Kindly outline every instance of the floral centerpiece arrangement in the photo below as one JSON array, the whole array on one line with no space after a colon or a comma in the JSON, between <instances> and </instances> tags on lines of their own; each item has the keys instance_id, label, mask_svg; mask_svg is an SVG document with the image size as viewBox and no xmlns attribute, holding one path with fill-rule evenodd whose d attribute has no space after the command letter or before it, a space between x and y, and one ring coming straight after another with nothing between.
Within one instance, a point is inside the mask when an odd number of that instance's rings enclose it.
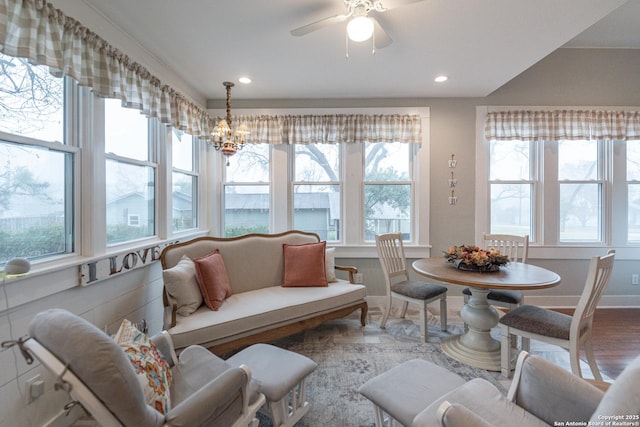
<instances>
[{"instance_id":1,"label":"floral centerpiece arrangement","mask_svg":"<svg viewBox=\"0 0 640 427\"><path fill-rule=\"evenodd\" d=\"M498 250L493 248L486 249L482 249L474 245L464 245L460 246L451 246L448 251L444 251L445 258L454 265L457 269L484 272L493 272L498 271L500 266L507 264L509 260L508 256L503 254Z\"/></svg>"}]
</instances>

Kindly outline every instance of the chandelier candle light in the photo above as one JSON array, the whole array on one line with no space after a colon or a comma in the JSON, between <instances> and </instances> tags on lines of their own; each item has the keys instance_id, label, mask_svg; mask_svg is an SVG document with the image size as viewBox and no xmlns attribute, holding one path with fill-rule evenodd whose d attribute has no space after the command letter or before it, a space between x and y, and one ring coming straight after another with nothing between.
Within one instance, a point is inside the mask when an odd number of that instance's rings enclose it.
<instances>
[{"instance_id":1,"label":"chandelier candle light","mask_svg":"<svg viewBox=\"0 0 640 427\"><path fill-rule=\"evenodd\" d=\"M226 89L226 118L221 120L214 129L213 134L214 138L212 144L217 151L221 151L223 155L227 157L227 161L226 165L229 166L229 157L234 155L237 151L243 148L245 141L245 137L250 134L249 128L246 124L242 123L234 130L232 130L231 107L231 89L235 84L231 82L222 82Z\"/></svg>"}]
</instances>

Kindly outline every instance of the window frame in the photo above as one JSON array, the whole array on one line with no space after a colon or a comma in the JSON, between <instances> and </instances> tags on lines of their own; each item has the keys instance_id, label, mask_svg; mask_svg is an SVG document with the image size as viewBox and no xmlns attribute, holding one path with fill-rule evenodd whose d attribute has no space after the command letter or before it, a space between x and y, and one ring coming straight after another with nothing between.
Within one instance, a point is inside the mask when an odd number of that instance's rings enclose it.
<instances>
[{"instance_id":1,"label":"window frame","mask_svg":"<svg viewBox=\"0 0 640 427\"><path fill-rule=\"evenodd\" d=\"M51 265L62 260L74 257L81 248L79 236L81 232L80 224L81 220L80 203L81 151L75 134L71 130L76 123L77 109L77 82L69 77L62 77L63 88L62 92L63 98L63 141L48 141L0 130L0 139L9 143L37 147L71 156L71 170L65 170L65 193L70 193L65 199L65 230L71 232L71 236L65 236L65 252L29 259L33 265Z\"/></svg>"},{"instance_id":2,"label":"window frame","mask_svg":"<svg viewBox=\"0 0 640 427\"><path fill-rule=\"evenodd\" d=\"M156 119L149 118L142 115L140 116L146 120L147 130L147 160L141 160L120 155L109 152L103 149L104 154L105 172L106 174L106 164L109 160L117 162L125 165L152 168L154 177L154 191L153 214L154 218L153 231L151 235L129 240L109 243L106 236L107 232L107 218L105 213L105 222L104 226L107 251L114 251L120 247L124 247L151 239L158 238L160 221L159 216L159 204L158 199L160 192L158 185L161 182L159 174L158 154L160 143L160 133L158 128L159 124ZM104 119L106 113L105 100L101 99L103 110L102 118L103 130L106 123ZM106 192L107 178L105 174L105 212L107 208L106 197ZM102 132L102 143L104 148L106 143L105 139L106 133ZM165 216L169 214L165 212Z\"/></svg>"},{"instance_id":3,"label":"window frame","mask_svg":"<svg viewBox=\"0 0 640 427\"><path fill-rule=\"evenodd\" d=\"M341 243L343 234L343 219L345 218L344 199L345 164L343 144L338 144L338 157L339 161L338 170L338 181L302 181L296 180L296 146L305 144L295 144L290 147L291 157L289 163L291 170L291 179L289 183L291 198L291 204L289 213L291 228L295 227L295 190L296 186L337 186L339 190L340 200L340 212L339 233L339 238L335 240L327 240L327 244L332 245ZM332 145L330 144L316 144L319 145Z\"/></svg>"},{"instance_id":4,"label":"window frame","mask_svg":"<svg viewBox=\"0 0 640 427\"><path fill-rule=\"evenodd\" d=\"M413 168L413 205L411 215L413 221L412 230L413 241L405 243L405 252L408 257L424 257L429 251L429 177L430 163L429 159L430 111L429 107L392 107L388 108L334 108L312 109L303 108L287 109L236 109L235 114L248 115L360 114L417 114L422 117L423 144L410 144L413 151L411 168ZM354 217L363 218L364 188L362 179L348 179L354 176L364 177L364 157L361 153L365 145L345 143L340 145L343 162L341 170L343 187L341 189L343 226L340 240L329 244L337 248L337 256L370 258L377 257L375 242L364 242L364 227ZM294 147L287 144L275 144L270 147L271 166L271 207L270 230L275 233L286 231L292 227L293 200L292 195L293 175L292 162ZM225 160L220 153L209 147L212 175L210 179L216 187L209 205L213 207L212 211L211 226L212 234L222 235L223 218L224 174ZM208 110L212 116L223 115L224 110Z\"/></svg>"},{"instance_id":5,"label":"window frame","mask_svg":"<svg viewBox=\"0 0 640 427\"><path fill-rule=\"evenodd\" d=\"M166 141L171 143L164 146L170 146L169 152L166 153L167 157L167 166L170 185L168 188L169 194L166 195L167 199L167 209L166 214L168 222L167 229L165 234L174 235L181 235L191 233L199 230L203 216L201 212L202 203L200 201L201 189L202 153L201 148L204 144L201 143L200 139L195 136L191 135L192 153L192 170L187 170L178 168L173 166L173 152L174 148L173 141L173 129L167 126L165 135ZM195 181L195 188L192 190L194 198L192 205L192 209L195 216L195 226L191 228L180 230L175 230L173 226L173 174L177 173L189 176ZM161 227L158 232L162 234Z\"/></svg>"},{"instance_id":6,"label":"window frame","mask_svg":"<svg viewBox=\"0 0 640 427\"><path fill-rule=\"evenodd\" d=\"M71 156L71 170L65 169L65 187L64 191L66 196L65 199L65 231L71 231L72 237L65 236L65 252L58 253L30 259L31 263L45 263L74 255L77 250L78 222L77 197L78 191L78 171L80 163L79 158L79 149L59 142L50 142L23 136L0 131L0 140L10 144L15 144L19 146L36 147Z\"/></svg>"},{"instance_id":7,"label":"window frame","mask_svg":"<svg viewBox=\"0 0 640 427\"><path fill-rule=\"evenodd\" d=\"M392 186L409 186L409 191L412 203L409 215L411 240L403 240L403 245L410 245L417 241L415 220L418 209L416 205L416 186L416 156L417 152L415 144L409 144L408 155L408 180L383 181L377 180L367 180L366 173L366 145L363 143L362 155L363 159L362 192L363 197L362 206L364 209L366 190L367 186L385 185ZM366 240L366 219L364 218L365 212L362 213L363 221L361 225L361 240L363 244L375 244L375 240Z\"/></svg>"},{"instance_id":8,"label":"window frame","mask_svg":"<svg viewBox=\"0 0 640 427\"><path fill-rule=\"evenodd\" d=\"M558 245L576 246L611 242L610 227L607 226L610 213L607 208L609 205L605 202L610 199L609 195L612 178L610 172L610 168L606 166L612 160L611 141L597 140L596 145L597 156L596 161L597 170L595 179L589 180L563 179L557 178L557 200L559 200L562 186L564 184L596 184L598 188L600 207L599 217L601 218L599 226L599 236L597 240L586 240L582 241L570 240L561 240L560 231L560 203L557 204L558 208L557 241ZM560 141L544 142L551 145L557 153L556 160L556 171L560 170L559 153L559 145ZM552 200L547 202L552 203Z\"/></svg>"},{"instance_id":9,"label":"window frame","mask_svg":"<svg viewBox=\"0 0 640 427\"><path fill-rule=\"evenodd\" d=\"M270 195L269 199L268 216L267 226L271 229L274 220L273 215L273 202L271 197L272 189L273 168L272 167L273 151L271 146L267 147L267 153L269 157L269 169L267 181L255 181L251 180L243 181L226 181L226 174L227 169L226 162L227 158L219 151L216 150L208 143L210 150L214 156L218 156L225 161L221 164L216 165L220 171L220 197L217 199L220 207L219 213L220 229L219 236L231 237L226 235L226 210L227 208L226 189L230 187L265 187L269 190L265 193ZM244 147L241 150L248 148Z\"/></svg>"}]
</instances>

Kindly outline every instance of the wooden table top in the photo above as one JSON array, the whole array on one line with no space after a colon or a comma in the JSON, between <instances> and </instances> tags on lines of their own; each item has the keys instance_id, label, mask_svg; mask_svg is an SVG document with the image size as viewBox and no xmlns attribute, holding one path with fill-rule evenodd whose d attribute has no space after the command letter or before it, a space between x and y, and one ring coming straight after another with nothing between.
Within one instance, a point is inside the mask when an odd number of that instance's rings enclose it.
<instances>
[{"instance_id":1,"label":"wooden table top","mask_svg":"<svg viewBox=\"0 0 640 427\"><path fill-rule=\"evenodd\" d=\"M417 273L427 277L448 283L479 288L494 289L521 290L543 289L557 286L561 279L559 275L549 270L534 265L517 262L509 262L506 266L501 266L499 271L486 273L458 270L443 257L441 258L425 258L414 261L412 265Z\"/></svg>"}]
</instances>

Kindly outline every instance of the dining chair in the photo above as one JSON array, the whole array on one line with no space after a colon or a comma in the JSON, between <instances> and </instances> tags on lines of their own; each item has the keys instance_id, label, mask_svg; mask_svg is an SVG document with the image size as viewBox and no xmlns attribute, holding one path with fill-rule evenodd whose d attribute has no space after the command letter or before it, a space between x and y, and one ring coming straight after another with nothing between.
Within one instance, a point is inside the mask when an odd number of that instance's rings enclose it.
<instances>
[{"instance_id":1,"label":"dining chair","mask_svg":"<svg viewBox=\"0 0 640 427\"><path fill-rule=\"evenodd\" d=\"M523 305L504 315L499 321L501 333L501 371L504 376L509 377L512 346L510 336L516 335L522 338L522 350L529 351L531 339L545 342L569 349L572 373L582 378L579 349L583 346L586 354L588 363L595 379L602 382L602 377L595 360L592 344L592 327L595 310L600 299L609 281L614 262L615 250L609 250L607 255L600 257L596 256L591 259L585 285L580 299L572 316L544 308L530 305Z\"/></svg>"},{"instance_id":2,"label":"dining chair","mask_svg":"<svg viewBox=\"0 0 640 427\"><path fill-rule=\"evenodd\" d=\"M440 300L440 315L441 329L446 332L447 326L447 307L446 298L447 288L440 285L410 280L404 251L402 235L398 233L389 233L387 234L376 235L376 244L378 255L385 279L387 303L380 327L384 329L390 313L393 300L397 299L403 302L401 318L405 317L409 303L420 305L420 327L421 339L426 343L428 330L427 323L427 304Z\"/></svg>"},{"instance_id":3,"label":"dining chair","mask_svg":"<svg viewBox=\"0 0 640 427\"><path fill-rule=\"evenodd\" d=\"M494 248L498 250L503 254L507 255L511 262L519 262L526 263L528 258L528 253L529 235L524 236L503 234L489 234L485 233L483 236L483 244L485 249ZM516 308L524 303L524 296L522 291L514 290L491 290L487 297L489 304L496 306L504 307L510 310ZM468 287L463 290L464 303L467 303L471 295L471 291Z\"/></svg>"}]
</instances>

